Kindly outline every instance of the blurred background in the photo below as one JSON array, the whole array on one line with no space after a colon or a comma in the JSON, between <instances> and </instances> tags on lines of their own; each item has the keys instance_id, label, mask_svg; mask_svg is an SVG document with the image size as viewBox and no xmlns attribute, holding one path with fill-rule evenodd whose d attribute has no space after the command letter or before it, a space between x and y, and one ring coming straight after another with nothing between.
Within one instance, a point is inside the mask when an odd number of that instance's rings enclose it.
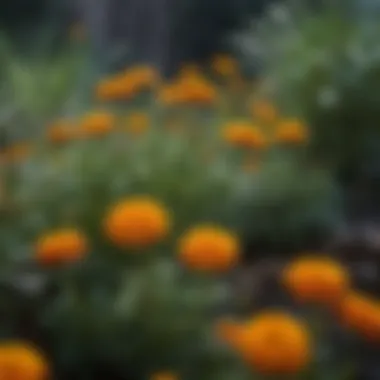
<instances>
[{"instance_id":1,"label":"blurred background","mask_svg":"<svg viewBox=\"0 0 380 380\"><path fill-rule=\"evenodd\" d=\"M380 7L380 0L2 0L0 10L0 380L92 379L127 380L243 380L248 379L379 380L380 304Z\"/></svg>"}]
</instances>

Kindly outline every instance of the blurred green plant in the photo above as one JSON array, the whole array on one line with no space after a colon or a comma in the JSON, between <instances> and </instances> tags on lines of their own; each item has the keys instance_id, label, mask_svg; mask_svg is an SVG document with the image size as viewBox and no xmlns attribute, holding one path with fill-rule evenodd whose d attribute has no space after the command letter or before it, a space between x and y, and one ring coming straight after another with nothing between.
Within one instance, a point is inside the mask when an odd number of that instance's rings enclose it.
<instances>
[{"instance_id":1,"label":"blurred green plant","mask_svg":"<svg viewBox=\"0 0 380 380\"><path fill-rule=\"evenodd\" d=\"M1 83L0 88L0 123L1 131L8 141L18 140L35 136L43 130L48 121L60 114L68 112L68 107L74 95L78 92L81 81L80 77L84 69L84 52L80 52L74 48L67 48L53 55L49 52L41 51L37 49L33 57L22 55L16 52L7 39L3 38L0 45L0 55L2 63L0 70Z\"/></svg>"},{"instance_id":2,"label":"blurred green plant","mask_svg":"<svg viewBox=\"0 0 380 380\"><path fill-rule=\"evenodd\" d=\"M164 135L156 130L139 140L128 139L126 131L114 132L104 138L85 141L79 140L60 147L44 143L23 162L6 168L5 177L11 209L7 215L2 214L1 235L4 250L2 283L18 291L7 292L2 302L7 308L2 334L24 334L38 341L50 354L59 378L82 376L93 378L100 371L110 371L115 376L145 379L153 372L168 368L190 376L219 379L245 376L244 371L209 332L219 308L227 303L232 307L231 297L225 283L210 276L201 276L184 271L174 258L175 249L170 241L152 251L137 255L125 252L109 244L104 237L103 220L106 211L110 205L129 194L150 194L165 202L174 212L175 228L173 232L173 240L186 228L195 223L213 220L218 221L221 205L228 200L234 183L231 179L232 171L222 163L215 166L201 165L202 155L207 142L192 144L185 138ZM34 292L25 284L36 266L28 264L33 257L35 239L47 231L67 225L78 226L85 231L91 242L91 256L81 264L64 268L46 269L37 266L36 278L43 285ZM26 317L28 321L28 328L21 328ZM26 265L26 275L21 269Z\"/></svg>"},{"instance_id":3,"label":"blurred green plant","mask_svg":"<svg viewBox=\"0 0 380 380\"><path fill-rule=\"evenodd\" d=\"M374 163L374 156L378 158L378 140L380 132L377 122L380 116L379 97L376 90L379 85L380 52L379 27L373 5L356 1L344 2L336 1L312 7L309 2L303 3L295 1L271 7L263 18L253 25L251 30L240 36L238 43L247 60L260 66L263 77L263 92L271 95L285 112L301 115L309 122L312 129L312 153L334 170L356 173L366 170L365 165Z\"/></svg>"},{"instance_id":4,"label":"blurred green plant","mask_svg":"<svg viewBox=\"0 0 380 380\"><path fill-rule=\"evenodd\" d=\"M240 227L249 249L254 249L246 254L255 257L261 249L278 254L290 252L296 252L300 249L319 249L331 236L336 227L342 223L342 206L341 197L335 182L329 172L317 167L313 167L298 159L280 156L266 160L255 177L251 179L252 183L242 189L234 206L236 214L235 220Z\"/></svg>"}]
</instances>

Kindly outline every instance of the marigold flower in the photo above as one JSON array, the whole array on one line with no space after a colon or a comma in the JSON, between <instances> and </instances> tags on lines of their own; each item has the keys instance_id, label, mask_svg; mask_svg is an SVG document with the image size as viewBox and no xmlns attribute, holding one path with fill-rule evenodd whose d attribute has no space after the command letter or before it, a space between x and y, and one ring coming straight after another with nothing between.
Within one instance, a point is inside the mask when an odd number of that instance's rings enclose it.
<instances>
[{"instance_id":1,"label":"marigold flower","mask_svg":"<svg viewBox=\"0 0 380 380\"><path fill-rule=\"evenodd\" d=\"M237 345L237 351L241 354L245 361L251 365L259 372L263 374L294 374L302 370L309 364L311 357L312 346L309 332L303 323L295 318L282 312L277 312L264 312L256 316L247 323L240 333Z\"/></svg>"},{"instance_id":2,"label":"marigold flower","mask_svg":"<svg viewBox=\"0 0 380 380\"><path fill-rule=\"evenodd\" d=\"M308 138L308 131L305 125L299 120L295 119L290 119L292 120L287 120L280 122L276 128L275 134L275 138L278 142L290 144L301 144L307 142Z\"/></svg>"},{"instance_id":3,"label":"marigold flower","mask_svg":"<svg viewBox=\"0 0 380 380\"><path fill-rule=\"evenodd\" d=\"M204 78L200 76L192 75L193 76L182 77L173 83L165 86L161 89L158 95L160 101L168 105L192 104L207 105L214 103L217 96L217 92L213 85Z\"/></svg>"},{"instance_id":4,"label":"marigold flower","mask_svg":"<svg viewBox=\"0 0 380 380\"><path fill-rule=\"evenodd\" d=\"M277 118L278 114L276 107L273 104L268 101L263 100L259 101L257 100L252 103L251 109L252 115L255 119L256 119L265 124L271 124L275 122Z\"/></svg>"},{"instance_id":5,"label":"marigold flower","mask_svg":"<svg viewBox=\"0 0 380 380\"><path fill-rule=\"evenodd\" d=\"M228 270L238 263L240 252L240 246L238 238L231 232L221 227L208 225L204 225L190 229L179 239L178 246L178 252L180 261L186 266L191 269L202 271L219 272L223 272Z\"/></svg>"},{"instance_id":6,"label":"marigold flower","mask_svg":"<svg viewBox=\"0 0 380 380\"><path fill-rule=\"evenodd\" d=\"M84 116L81 121L80 126L81 130L85 136L91 136L96 137L103 136L109 133L113 128L115 124L115 118L112 114L105 112L93 112L95 113L90 113Z\"/></svg>"},{"instance_id":7,"label":"marigold flower","mask_svg":"<svg viewBox=\"0 0 380 380\"><path fill-rule=\"evenodd\" d=\"M95 89L96 99L105 101L120 100L128 100L142 92L153 88L158 83L159 77L158 73L153 68L146 66L136 66L114 76L104 79L98 83Z\"/></svg>"},{"instance_id":8,"label":"marigold flower","mask_svg":"<svg viewBox=\"0 0 380 380\"><path fill-rule=\"evenodd\" d=\"M302 302L313 302L328 305L332 305L341 299L349 289L350 281L348 272L341 264L329 258L315 256L317 257L303 257L292 262L285 267L283 274L284 285L293 296L296 299Z\"/></svg>"},{"instance_id":9,"label":"marigold flower","mask_svg":"<svg viewBox=\"0 0 380 380\"><path fill-rule=\"evenodd\" d=\"M340 305L340 311L343 322L346 326L356 331L367 340L378 342L380 341L380 303L378 300L374 300L367 296L356 292L349 292L343 299Z\"/></svg>"},{"instance_id":10,"label":"marigold flower","mask_svg":"<svg viewBox=\"0 0 380 380\"><path fill-rule=\"evenodd\" d=\"M171 225L171 217L167 209L161 203L154 199L147 196L134 196L125 199L118 203L109 210L105 219L105 232L109 239L115 244L121 247L135 249L142 248L146 248L163 240L169 233Z\"/></svg>"},{"instance_id":11,"label":"marigold flower","mask_svg":"<svg viewBox=\"0 0 380 380\"><path fill-rule=\"evenodd\" d=\"M75 229L68 228L50 232L42 236L37 240L35 249L36 255L36 260L42 264L52 265L73 262L80 260L85 256L88 250L88 243L84 234Z\"/></svg>"},{"instance_id":12,"label":"marigold flower","mask_svg":"<svg viewBox=\"0 0 380 380\"><path fill-rule=\"evenodd\" d=\"M267 144L267 140L263 132L259 128L254 126L247 122L233 122L228 124L222 131L224 140L230 144L238 147L245 148L253 148L260 149L264 148Z\"/></svg>"},{"instance_id":13,"label":"marigold flower","mask_svg":"<svg viewBox=\"0 0 380 380\"><path fill-rule=\"evenodd\" d=\"M231 76L233 76L238 73L239 69L237 61L232 57L227 55L223 55L222 54L215 56L212 61L212 68L216 74L226 77Z\"/></svg>"},{"instance_id":14,"label":"marigold flower","mask_svg":"<svg viewBox=\"0 0 380 380\"><path fill-rule=\"evenodd\" d=\"M19 342L12 342L6 342L0 343L0 379L25 380L47 380L49 374L49 370L47 361L40 351L30 345Z\"/></svg>"},{"instance_id":15,"label":"marigold flower","mask_svg":"<svg viewBox=\"0 0 380 380\"><path fill-rule=\"evenodd\" d=\"M145 113L141 112L135 112L131 114L130 114L127 119L127 129L131 134L135 135L139 135L143 133L148 129L150 124L150 120L148 116Z\"/></svg>"}]
</instances>

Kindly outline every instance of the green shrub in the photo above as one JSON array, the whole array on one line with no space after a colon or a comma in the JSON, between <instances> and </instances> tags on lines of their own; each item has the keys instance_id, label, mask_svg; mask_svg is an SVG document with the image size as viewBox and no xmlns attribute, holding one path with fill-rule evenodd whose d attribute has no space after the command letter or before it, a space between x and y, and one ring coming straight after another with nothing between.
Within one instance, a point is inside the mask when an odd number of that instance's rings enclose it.
<instances>
[{"instance_id":1,"label":"green shrub","mask_svg":"<svg viewBox=\"0 0 380 380\"><path fill-rule=\"evenodd\" d=\"M370 7L366 8L354 0L353 2L333 2L316 10L306 4L300 6L298 2L273 7L244 37L239 43L249 61L259 63L262 71L264 85L263 91L269 93L275 99L285 113L297 114L303 117L309 122L312 129L312 153L335 170L362 171L367 160L373 162L373 155L376 151L380 130L377 125L380 114L379 99L378 95L380 59L379 50L379 27Z\"/></svg>"},{"instance_id":2,"label":"green shrub","mask_svg":"<svg viewBox=\"0 0 380 380\"><path fill-rule=\"evenodd\" d=\"M11 211L2 217L1 234L3 272L0 283L7 287L12 284L12 291L6 291L0 305L6 309L3 336L33 338L48 352L60 378L83 376L95 378L98 371L109 371L117 376L145 379L153 372L167 369L177 371L185 377L220 378L239 375L241 369L229 352L218 343L212 333L213 323L220 307L232 306L229 291L223 279L200 275L185 270L176 261L176 238L187 228L195 224L208 221L218 222L221 207L230 198L232 171L221 163L213 167L202 165L201 152L205 144L192 144L184 137L169 136L153 131L142 139L128 139L126 131L119 131L99 140L75 141L60 147L41 142L25 161L6 167L6 186ZM154 249L137 255L113 247L104 236L103 222L107 207L131 194L149 194L164 202L173 211L174 227L171 239ZM36 238L50 231L64 226L74 226L84 231L89 238L91 249L89 258L78 265L59 268L47 268L40 264L27 265L34 260ZM45 285L34 293L26 284L30 275ZM29 320L27 333L21 326L25 317ZM22 269L26 264L26 274Z\"/></svg>"}]
</instances>

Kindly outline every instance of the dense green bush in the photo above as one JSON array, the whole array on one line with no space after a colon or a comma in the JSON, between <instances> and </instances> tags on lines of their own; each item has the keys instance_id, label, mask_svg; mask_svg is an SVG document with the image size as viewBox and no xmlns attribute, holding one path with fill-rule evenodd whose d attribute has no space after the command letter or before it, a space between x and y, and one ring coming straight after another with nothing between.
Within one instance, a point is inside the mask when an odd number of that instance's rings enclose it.
<instances>
[{"instance_id":1,"label":"dense green bush","mask_svg":"<svg viewBox=\"0 0 380 380\"><path fill-rule=\"evenodd\" d=\"M378 159L378 140L380 132L378 124L380 106L378 94L380 59L379 28L372 5L354 1L352 2L336 2L320 7L317 11L306 4L301 5L297 2L273 7L240 41L240 46L250 61L260 65L265 82L263 91L270 93L283 108L284 112L296 113L306 118L310 124L313 136L311 148L314 155L332 168L357 173L368 169L368 163L373 166Z\"/></svg>"}]
</instances>

